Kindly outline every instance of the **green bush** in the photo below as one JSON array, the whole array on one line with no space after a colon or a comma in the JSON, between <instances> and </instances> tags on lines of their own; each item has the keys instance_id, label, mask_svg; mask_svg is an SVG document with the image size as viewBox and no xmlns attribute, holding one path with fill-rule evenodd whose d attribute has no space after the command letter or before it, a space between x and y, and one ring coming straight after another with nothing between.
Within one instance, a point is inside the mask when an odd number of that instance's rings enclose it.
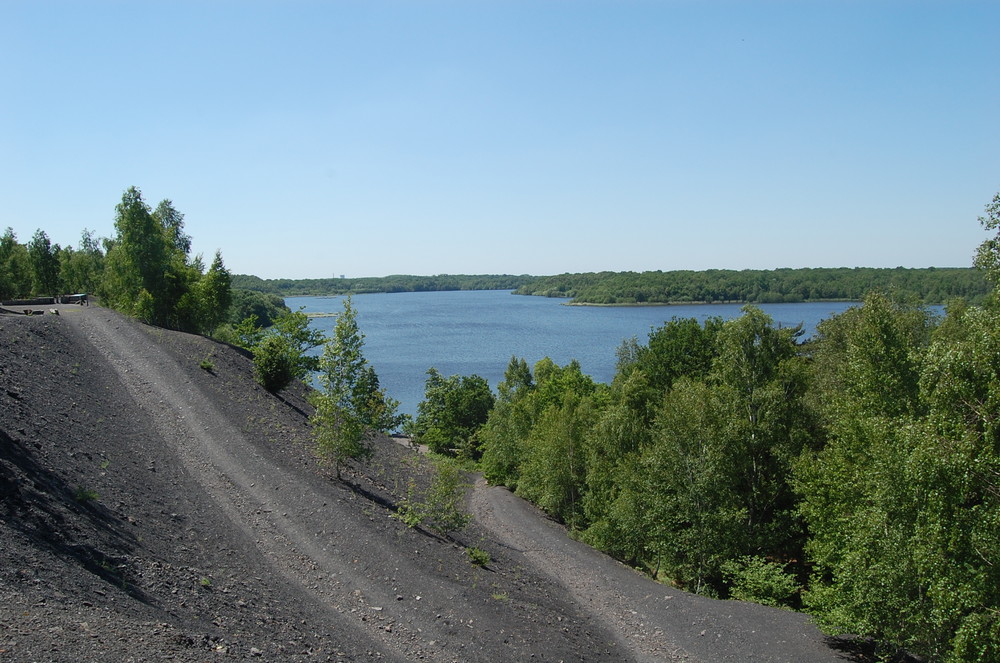
<instances>
[{"instance_id":1,"label":"green bush","mask_svg":"<svg viewBox=\"0 0 1000 663\"><path fill-rule=\"evenodd\" d=\"M491 562L491 558L488 552L478 547L470 547L465 549L470 561L473 565L485 568Z\"/></svg>"},{"instance_id":2,"label":"green bush","mask_svg":"<svg viewBox=\"0 0 1000 663\"><path fill-rule=\"evenodd\" d=\"M99 499L99 494L95 491L78 485L74 492L74 500L81 504L97 500Z\"/></svg>"},{"instance_id":3,"label":"green bush","mask_svg":"<svg viewBox=\"0 0 1000 663\"><path fill-rule=\"evenodd\" d=\"M775 607L790 607L800 588L796 578L785 571L785 565L775 562L771 562L760 556L745 556L735 560L728 560L721 565L723 576L730 585L730 595L733 599L752 602Z\"/></svg>"},{"instance_id":4,"label":"green bush","mask_svg":"<svg viewBox=\"0 0 1000 663\"><path fill-rule=\"evenodd\" d=\"M269 335L264 337L254 350L254 375L257 382L270 392L275 393L287 386L294 377L294 367L291 352L287 342L284 338L276 335Z\"/></svg>"},{"instance_id":5,"label":"green bush","mask_svg":"<svg viewBox=\"0 0 1000 663\"><path fill-rule=\"evenodd\" d=\"M425 526L441 535L463 529L471 519L471 515L464 511L461 505L467 485L462 479L461 472L453 462L437 461L436 470L430 486L425 495L419 496L415 483L411 478L407 488L407 497L400 503L396 516L412 528L418 525Z\"/></svg>"}]
</instances>

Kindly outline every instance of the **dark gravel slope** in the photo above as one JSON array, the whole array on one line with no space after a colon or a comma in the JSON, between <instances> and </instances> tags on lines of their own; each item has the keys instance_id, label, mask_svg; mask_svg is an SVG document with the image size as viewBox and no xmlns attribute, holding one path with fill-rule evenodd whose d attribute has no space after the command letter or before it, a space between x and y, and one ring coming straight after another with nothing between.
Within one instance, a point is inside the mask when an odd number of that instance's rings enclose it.
<instances>
[{"instance_id":1,"label":"dark gravel slope","mask_svg":"<svg viewBox=\"0 0 1000 663\"><path fill-rule=\"evenodd\" d=\"M0 661L207 660L245 659L283 660L621 660L629 658L599 621L565 598L563 590L474 526L451 541L408 527L390 514L409 476L424 480L416 457L385 438L378 439L375 460L338 483L312 456L306 433L307 405L300 390L273 396L253 384L250 361L238 351L200 337L144 327L105 309L65 308L60 316L0 316ZM463 544L489 550L493 559L487 570L470 565ZM213 363L211 372L198 367L203 358Z\"/></svg>"}]
</instances>

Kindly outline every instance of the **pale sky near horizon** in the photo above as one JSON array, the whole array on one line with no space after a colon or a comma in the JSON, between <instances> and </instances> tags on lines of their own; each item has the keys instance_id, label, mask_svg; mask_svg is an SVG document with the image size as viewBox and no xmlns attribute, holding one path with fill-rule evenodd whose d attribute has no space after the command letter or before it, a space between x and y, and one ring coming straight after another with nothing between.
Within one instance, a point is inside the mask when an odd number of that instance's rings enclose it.
<instances>
[{"instance_id":1,"label":"pale sky near horizon","mask_svg":"<svg viewBox=\"0 0 1000 663\"><path fill-rule=\"evenodd\" d=\"M274 278L459 273L555 274L565 272L726 268L967 266L985 234L976 220L1000 186L1000 2L839 0L760 1L630 0L100 1L0 0L0 230L11 226L24 243L41 227L54 243L77 245L83 228L111 237L115 206L127 186L138 186L151 207L168 197L183 214L197 253L221 252L230 271Z\"/></svg>"}]
</instances>

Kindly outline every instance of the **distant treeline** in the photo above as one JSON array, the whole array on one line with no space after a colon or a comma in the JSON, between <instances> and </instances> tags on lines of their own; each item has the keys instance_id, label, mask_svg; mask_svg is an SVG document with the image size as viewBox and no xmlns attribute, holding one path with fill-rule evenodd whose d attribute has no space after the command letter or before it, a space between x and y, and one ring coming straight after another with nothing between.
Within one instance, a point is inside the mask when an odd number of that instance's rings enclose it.
<instances>
[{"instance_id":1,"label":"distant treeline","mask_svg":"<svg viewBox=\"0 0 1000 663\"><path fill-rule=\"evenodd\" d=\"M395 275L383 277L303 279L264 279L251 275L233 275L233 287L283 296L315 296L353 294L471 290L513 290L523 286L536 278L526 275L441 275L429 276Z\"/></svg>"},{"instance_id":2,"label":"distant treeline","mask_svg":"<svg viewBox=\"0 0 1000 663\"><path fill-rule=\"evenodd\" d=\"M721 302L772 303L826 300L860 300L871 290L890 290L913 295L926 304L941 304L958 296L977 304L990 290L982 271L973 268L930 268L914 269L898 267L894 268L816 268L764 270L733 270L614 272L567 274L534 278L516 289L515 294L568 298L575 304L625 305Z\"/></svg>"}]
</instances>

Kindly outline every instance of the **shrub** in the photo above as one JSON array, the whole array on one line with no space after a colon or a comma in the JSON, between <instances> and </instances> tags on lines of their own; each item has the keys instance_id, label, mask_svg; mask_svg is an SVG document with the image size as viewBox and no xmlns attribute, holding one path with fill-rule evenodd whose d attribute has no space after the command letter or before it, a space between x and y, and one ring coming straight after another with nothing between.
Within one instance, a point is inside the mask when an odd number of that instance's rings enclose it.
<instances>
[{"instance_id":1,"label":"shrub","mask_svg":"<svg viewBox=\"0 0 1000 663\"><path fill-rule=\"evenodd\" d=\"M748 601L770 606L787 607L791 605L796 594L800 588L795 577L785 571L785 565L767 560L759 556L745 556L735 560L728 560L721 565L723 576L730 584L730 594L733 599Z\"/></svg>"},{"instance_id":2,"label":"shrub","mask_svg":"<svg viewBox=\"0 0 1000 663\"><path fill-rule=\"evenodd\" d=\"M485 568L490 563L491 558L488 552L478 547L470 547L465 549L470 561L473 565Z\"/></svg>"},{"instance_id":3,"label":"shrub","mask_svg":"<svg viewBox=\"0 0 1000 663\"><path fill-rule=\"evenodd\" d=\"M441 535L463 529L471 519L471 515L463 510L461 504L467 484L463 481L458 466L451 462L437 461L435 473L428 491L422 498L418 495L415 482L411 479L407 488L407 497L401 501L396 516L410 527L425 526Z\"/></svg>"},{"instance_id":4,"label":"shrub","mask_svg":"<svg viewBox=\"0 0 1000 663\"><path fill-rule=\"evenodd\" d=\"M269 335L264 337L254 350L254 375L256 380L267 390L272 393L276 393L288 385L294 377L294 368L290 349L286 340L280 336L274 335Z\"/></svg>"},{"instance_id":5,"label":"shrub","mask_svg":"<svg viewBox=\"0 0 1000 663\"><path fill-rule=\"evenodd\" d=\"M99 499L99 494L95 491L78 485L74 492L74 498L77 502L82 504Z\"/></svg>"}]
</instances>

